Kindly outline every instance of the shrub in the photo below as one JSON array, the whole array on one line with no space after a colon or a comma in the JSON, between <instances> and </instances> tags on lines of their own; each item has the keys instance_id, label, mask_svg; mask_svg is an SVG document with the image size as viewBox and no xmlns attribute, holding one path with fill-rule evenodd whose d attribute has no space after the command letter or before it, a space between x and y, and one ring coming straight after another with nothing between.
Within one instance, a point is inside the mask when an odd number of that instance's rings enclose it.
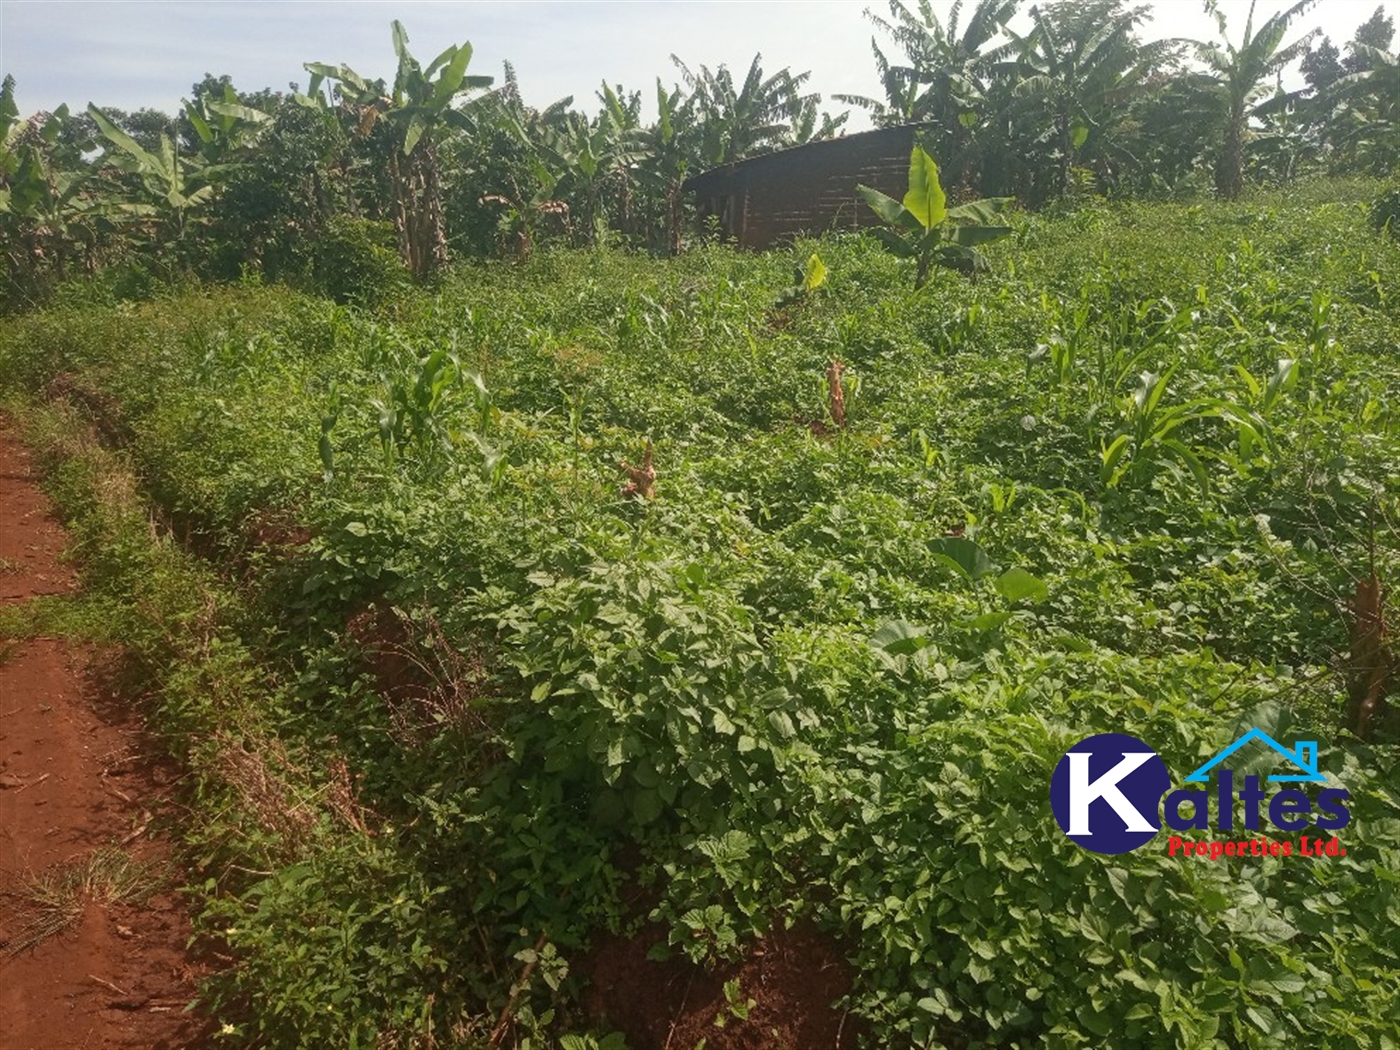
<instances>
[{"instance_id":1,"label":"shrub","mask_svg":"<svg viewBox=\"0 0 1400 1050\"><path fill-rule=\"evenodd\" d=\"M1392 237L1400 238L1400 187L1389 191L1376 199L1370 208L1370 220L1375 229L1383 232L1388 231Z\"/></svg>"},{"instance_id":2,"label":"shrub","mask_svg":"<svg viewBox=\"0 0 1400 1050\"><path fill-rule=\"evenodd\" d=\"M371 309L401 293L411 281L408 271L396 254L393 227L390 223L337 215L327 222L324 232L315 245L312 263L312 283L314 289L340 303Z\"/></svg>"}]
</instances>

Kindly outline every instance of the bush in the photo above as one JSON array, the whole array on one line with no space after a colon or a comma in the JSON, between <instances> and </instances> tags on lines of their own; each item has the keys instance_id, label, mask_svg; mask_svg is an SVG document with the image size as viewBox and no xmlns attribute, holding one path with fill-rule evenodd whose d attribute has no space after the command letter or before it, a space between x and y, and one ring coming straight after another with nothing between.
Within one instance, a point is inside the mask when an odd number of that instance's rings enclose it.
<instances>
[{"instance_id":1,"label":"bush","mask_svg":"<svg viewBox=\"0 0 1400 1050\"><path fill-rule=\"evenodd\" d=\"M314 289L341 304L350 304L369 309L394 298L410 284L409 272L396 253L393 227L390 223L337 215L329 220L314 249L312 264L312 282Z\"/></svg>"},{"instance_id":2,"label":"bush","mask_svg":"<svg viewBox=\"0 0 1400 1050\"><path fill-rule=\"evenodd\" d=\"M282 784L293 831L309 799L353 796L371 836L337 813L278 841L249 815L221 837L202 928L227 938L240 965L212 985L219 1017L270 1046L367 1044L466 1017L490 1029L541 935L562 952L630 919L633 882L674 948L694 957L730 956L775 923L804 915L836 939L859 975L847 1004L881 1046L1275 1046L1382 1047L1397 1029L1395 896L1400 850L1394 747L1337 733L1348 618L1336 612L1361 570L1400 580L1400 367L1394 294L1400 242L1372 236L1364 213L1381 184L1325 183L1233 204L1111 205L1025 218L977 282L942 269L915 295L880 246L853 236L756 256L710 246L661 263L609 251L539 252L522 265L473 264L379 318L271 289L205 290L145 305L40 312L0 330L0 378L28 390L70 371L64 389L111 399L141 491L196 541L241 599L217 648L145 640L157 626L200 625L200 603L151 593L165 572L124 574L147 614L133 644L198 663L166 678L165 703L215 788L262 763ZM1316 739L1325 768L1354 793L1348 855L1331 862L1188 866L1157 848L1111 859L1086 853L1055 831L1045 787L1065 746L1097 730L1138 734L1184 772L1247 727ZM343 222L322 249L320 287L346 302L382 303L407 283L382 224ZM815 248L831 271L827 286L780 314L770 307ZM619 460L637 461L650 439L656 455L656 499L624 500ZM855 375L844 428L827 419L823 377L836 357ZM227 689L263 666L277 689L235 708ZM556 975L539 966L516 1012L552 1006ZM1145 373L1163 386L1158 417L1137 396ZM128 546L150 530L146 515L132 515ZM1103 472L1115 441L1130 471ZM321 772L331 751L348 775Z\"/></svg>"},{"instance_id":3,"label":"bush","mask_svg":"<svg viewBox=\"0 0 1400 1050\"><path fill-rule=\"evenodd\" d=\"M1379 231L1388 231L1392 237L1400 238L1400 188L1395 188L1377 198L1371 207L1370 218L1372 225Z\"/></svg>"}]
</instances>

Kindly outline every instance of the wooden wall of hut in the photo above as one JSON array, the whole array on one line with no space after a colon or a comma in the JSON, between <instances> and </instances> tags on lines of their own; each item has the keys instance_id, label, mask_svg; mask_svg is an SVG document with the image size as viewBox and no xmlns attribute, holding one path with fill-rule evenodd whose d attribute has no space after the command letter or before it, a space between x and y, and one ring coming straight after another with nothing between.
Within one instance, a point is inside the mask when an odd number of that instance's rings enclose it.
<instances>
[{"instance_id":1,"label":"wooden wall of hut","mask_svg":"<svg viewBox=\"0 0 1400 1050\"><path fill-rule=\"evenodd\" d=\"M763 249L805 234L818 234L832 230L852 230L878 224L878 219L855 189L860 184L870 185L899 200L904 195L915 127L905 126L878 130L810 144L756 157L707 172L688 180L685 188L694 192L702 227L709 216L718 216L724 237L747 249Z\"/></svg>"}]
</instances>

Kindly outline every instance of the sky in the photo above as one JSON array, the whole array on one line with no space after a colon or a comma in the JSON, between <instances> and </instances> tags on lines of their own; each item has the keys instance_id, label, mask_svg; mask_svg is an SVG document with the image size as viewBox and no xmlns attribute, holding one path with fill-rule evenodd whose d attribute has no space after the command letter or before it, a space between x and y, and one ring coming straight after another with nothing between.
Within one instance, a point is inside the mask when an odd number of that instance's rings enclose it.
<instances>
[{"instance_id":1,"label":"sky","mask_svg":"<svg viewBox=\"0 0 1400 1050\"><path fill-rule=\"evenodd\" d=\"M727 65L741 77L758 51L766 72L811 70L808 88L822 93L833 113L846 107L829 99L833 93L879 94L869 42L876 29L862 14L867 6L887 14L886 0L802 0L733 2L677 0L393 0L0 0L0 74L14 74L21 113L53 109L65 102L78 111L89 102L129 110L148 106L174 113L205 73L229 74L240 91L306 85L305 61L344 63L369 78L392 78L395 67L388 24L396 18L405 24L412 52L425 63L451 44L473 43L472 73L501 77L503 59L514 64L526 104L541 107L572 94L578 107L595 112L601 79L643 92L644 112L652 112L657 75L669 86L680 80L672 53L692 67ZM1340 46L1375 9L1379 0L1322 0L1297 21L1289 39L1318 26ZM1157 0L1143 37L1214 37L1215 26L1199 0ZM1221 0L1232 40L1239 40L1250 0ZM1256 23L1286 5L1280 0L1258 0ZM1400 24L1400 0L1384 0L1379 4ZM934 0L935 11L945 18L951 0ZM851 129L865 124L853 115Z\"/></svg>"}]
</instances>

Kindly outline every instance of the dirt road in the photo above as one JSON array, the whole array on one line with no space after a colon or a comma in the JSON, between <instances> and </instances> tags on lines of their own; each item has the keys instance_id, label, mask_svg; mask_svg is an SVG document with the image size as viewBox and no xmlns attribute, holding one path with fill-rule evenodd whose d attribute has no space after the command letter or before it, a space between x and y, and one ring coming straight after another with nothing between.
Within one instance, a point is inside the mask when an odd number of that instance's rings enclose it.
<instances>
[{"instance_id":1,"label":"dirt road","mask_svg":"<svg viewBox=\"0 0 1400 1050\"><path fill-rule=\"evenodd\" d=\"M0 954L0 1049L133 1048L163 1050L204 1045L209 1025L183 1010L193 1000L198 972L185 951L190 929L187 908L173 888L181 883L159 829L170 816L176 773L162 760L126 701L110 689L120 654L59 638L0 639ZM0 606L75 593L77 576L58 559L67 541L35 479L31 458L0 417Z\"/></svg>"}]
</instances>

